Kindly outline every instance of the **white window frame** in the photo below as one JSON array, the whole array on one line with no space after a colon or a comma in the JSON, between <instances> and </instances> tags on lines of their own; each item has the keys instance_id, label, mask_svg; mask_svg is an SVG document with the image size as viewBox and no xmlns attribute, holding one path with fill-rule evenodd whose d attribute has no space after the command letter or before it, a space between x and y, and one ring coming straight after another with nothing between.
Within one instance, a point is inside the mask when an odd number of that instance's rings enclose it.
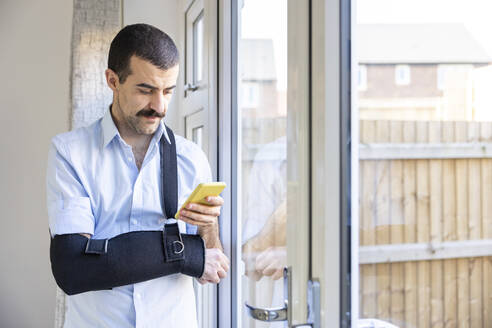
<instances>
[{"instance_id":1,"label":"white window frame","mask_svg":"<svg viewBox=\"0 0 492 328\"><path fill-rule=\"evenodd\" d=\"M366 91L367 89L367 66L365 65L358 65L357 78L358 86L358 90L361 91Z\"/></svg>"},{"instance_id":2,"label":"white window frame","mask_svg":"<svg viewBox=\"0 0 492 328\"><path fill-rule=\"evenodd\" d=\"M395 68L395 84L400 86L409 85L411 82L411 67L408 65L396 65Z\"/></svg>"}]
</instances>

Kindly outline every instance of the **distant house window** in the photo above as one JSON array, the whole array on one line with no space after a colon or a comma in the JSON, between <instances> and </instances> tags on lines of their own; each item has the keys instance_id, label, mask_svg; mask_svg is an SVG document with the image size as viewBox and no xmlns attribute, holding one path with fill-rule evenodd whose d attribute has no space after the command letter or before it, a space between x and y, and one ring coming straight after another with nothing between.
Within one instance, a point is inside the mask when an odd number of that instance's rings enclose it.
<instances>
[{"instance_id":1,"label":"distant house window","mask_svg":"<svg viewBox=\"0 0 492 328\"><path fill-rule=\"evenodd\" d=\"M358 74L358 90L361 91L365 91L367 88L367 67L364 65L359 65Z\"/></svg>"},{"instance_id":2,"label":"distant house window","mask_svg":"<svg viewBox=\"0 0 492 328\"><path fill-rule=\"evenodd\" d=\"M396 85L409 85L411 81L411 75L410 66L408 65L397 65L395 68L395 81Z\"/></svg>"},{"instance_id":3,"label":"distant house window","mask_svg":"<svg viewBox=\"0 0 492 328\"><path fill-rule=\"evenodd\" d=\"M259 103L259 87L258 83L253 83L249 82L251 83L243 83L242 107L253 108L254 108L258 107Z\"/></svg>"},{"instance_id":4,"label":"distant house window","mask_svg":"<svg viewBox=\"0 0 492 328\"><path fill-rule=\"evenodd\" d=\"M437 71L437 88L442 91L443 89L444 91L445 84L446 74L447 70L446 67L442 66L438 66Z\"/></svg>"}]
</instances>

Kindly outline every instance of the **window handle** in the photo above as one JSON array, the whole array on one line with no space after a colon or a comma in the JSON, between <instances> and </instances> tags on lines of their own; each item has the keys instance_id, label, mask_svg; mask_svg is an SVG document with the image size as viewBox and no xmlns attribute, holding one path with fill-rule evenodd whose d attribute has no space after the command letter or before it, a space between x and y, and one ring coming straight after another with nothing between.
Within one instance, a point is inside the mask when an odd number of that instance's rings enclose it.
<instances>
[{"instance_id":1,"label":"window handle","mask_svg":"<svg viewBox=\"0 0 492 328\"><path fill-rule=\"evenodd\" d=\"M198 90L199 88L199 86L194 84L189 83L185 85L184 91L188 92L189 91L193 92Z\"/></svg>"}]
</instances>

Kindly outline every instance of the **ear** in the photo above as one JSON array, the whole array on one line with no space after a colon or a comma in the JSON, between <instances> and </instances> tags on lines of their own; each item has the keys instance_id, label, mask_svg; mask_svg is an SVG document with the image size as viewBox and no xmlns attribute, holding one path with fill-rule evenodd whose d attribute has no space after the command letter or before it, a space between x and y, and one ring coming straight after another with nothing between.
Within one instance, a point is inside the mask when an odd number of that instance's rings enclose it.
<instances>
[{"instance_id":1,"label":"ear","mask_svg":"<svg viewBox=\"0 0 492 328\"><path fill-rule=\"evenodd\" d=\"M117 74L112 70L108 68L108 69L105 70L106 81L108 86L115 92L116 92L119 86L119 78Z\"/></svg>"}]
</instances>

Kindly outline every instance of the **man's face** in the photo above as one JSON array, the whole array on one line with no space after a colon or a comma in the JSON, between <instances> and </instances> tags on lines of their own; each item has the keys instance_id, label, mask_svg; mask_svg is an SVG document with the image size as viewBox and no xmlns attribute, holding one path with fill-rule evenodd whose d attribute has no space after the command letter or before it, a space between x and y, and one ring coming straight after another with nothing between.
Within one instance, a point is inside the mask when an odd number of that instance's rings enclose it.
<instances>
[{"instance_id":1,"label":"man's face","mask_svg":"<svg viewBox=\"0 0 492 328\"><path fill-rule=\"evenodd\" d=\"M165 115L173 93L175 88L179 70L179 64L167 70L162 70L151 63L133 55L130 60L130 67L131 73L122 84L117 81L112 88L114 92L114 100L112 110L113 114L120 124L123 124L133 132L140 135L149 135L155 132L161 120Z\"/></svg>"}]
</instances>

